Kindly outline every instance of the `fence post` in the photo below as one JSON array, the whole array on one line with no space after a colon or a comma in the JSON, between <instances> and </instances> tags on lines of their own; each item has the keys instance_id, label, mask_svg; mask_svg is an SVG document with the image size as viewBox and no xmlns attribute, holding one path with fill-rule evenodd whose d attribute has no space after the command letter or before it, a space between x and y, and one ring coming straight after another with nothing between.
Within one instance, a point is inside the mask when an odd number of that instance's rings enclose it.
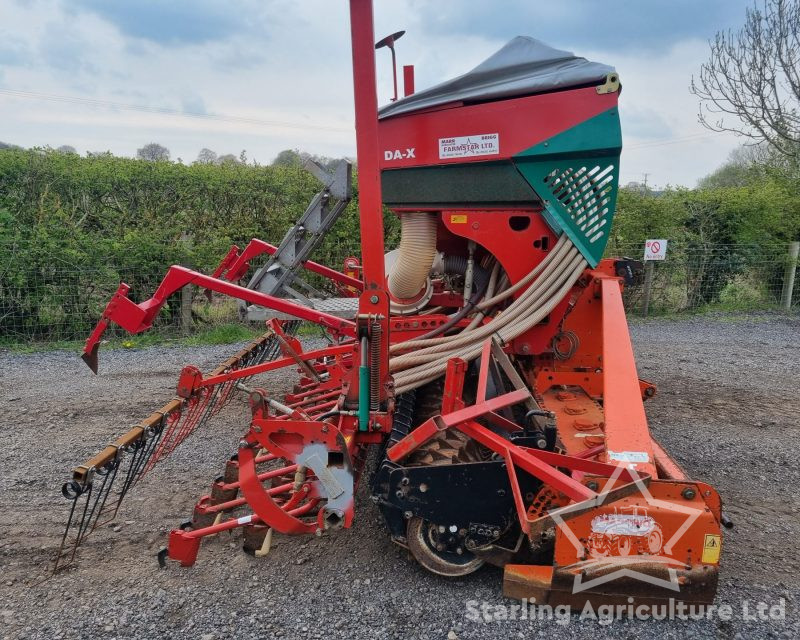
<instances>
[{"instance_id":1,"label":"fence post","mask_svg":"<svg viewBox=\"0 0 800 640\"><path fill-rule=\"evenodd\" d=\"M784 310L790 310L792 301L796 272L798 260L798 256L800 253L800 241L789 242L788 259L784 275L781 301L781 305Z\"/></svg>"},{"instance_id":2,"label":"fence post","mask_svg":"<svg viewBox=\"0 0 800 640\"><path fill-rule=\"evenodd\" d=\"M182 288L180 294L180 307L181 329L183 334L187 335L191 333L193 328L192 315L192 304L194 289L193 285L187 285ZM192 239L190 234L183 232L180 239L181 243L191 248ZM188 268L193 268L190 264L183 265Z\"/></svg>"},{"instance_id":3,"label":"fence post","mask_svg":"<svg viewBox=\"0 0 800 640\"><path fill-rule=\"evenodd\" d=\"M648 316L654 272L654 266L655 262L649 259L645 264L645 272L643 290L643 297L642 316L646 318Z\"/></svg>"}]
</instances>

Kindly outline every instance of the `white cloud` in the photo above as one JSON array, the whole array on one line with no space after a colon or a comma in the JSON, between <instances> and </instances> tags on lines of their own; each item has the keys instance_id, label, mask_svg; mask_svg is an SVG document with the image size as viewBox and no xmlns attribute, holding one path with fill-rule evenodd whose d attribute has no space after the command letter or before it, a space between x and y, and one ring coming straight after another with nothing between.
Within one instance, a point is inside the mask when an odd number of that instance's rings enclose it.
<instances>
[{"instance_id":1,"label":"white cloud","mask_svg":"<svg viewBox=\"0 0 800 640\"><path fill-rule=\"evenodd\" d=\"M648 174L649 183L657 186L676 185L694 186L697 179L709 173L723 163L731 150L740 143L735 137L712 133L700 125L697 119L697 100L689 91L690 78L707 56L707 44L699 40L689 40L677 44L658 55L653 54L616 56L613 63L620 75L623 88L620 100L624 143L621 174L623 183L630 181L642 181L644 172ZM652 117L652 130L648 131L646 119ZM609 52L596 54L611 60Z\"/></svg>"},{"instance_id":2,"label":"white cloud","mask_svg":"<svg viewBox=\"0 0 800 640\"><path fill-rule=\"evenodd\" d=\"M54 95L78 96L113 102L304 125L309 128L290 128L137 112L0 95L0 140L25 146L70 144L80 150L107 150L131 157L141 145L154 140L170 148L173 158L194 159L203 146L224 154L246 149L250 158L266 164L283 148L296 147L324 155L354 155L355 137L352 128L352 84L347 3L318 0L270 2L247 17L249 26L239 35L199 43L160 44L152 39L130 38L109 22L56 0L41 0L35 3L6 3L0 39L17 47L0 58L0 87ZM579 42L571 46L577 53L617 66L624 85L621 103L626 149L623 153L622 181L640 180L643 172L649 173L651 184L692 184L720 164L737 141L707 134L696 121L696 101L688 92L690 77L707 55L705 42L690 39L665 50L641 52L589 51ZM397 45L399 64L416 64L418 90L467 71L504 44L506 38L481 36L479 25L471 34L430 32L425 24L436 4L421 0L405 3L382 0L376 2L376 38L404 27L408 32ZM380 103L387 101L392 87L388 51L377 51Z\"/></svg>"}]
</instances>

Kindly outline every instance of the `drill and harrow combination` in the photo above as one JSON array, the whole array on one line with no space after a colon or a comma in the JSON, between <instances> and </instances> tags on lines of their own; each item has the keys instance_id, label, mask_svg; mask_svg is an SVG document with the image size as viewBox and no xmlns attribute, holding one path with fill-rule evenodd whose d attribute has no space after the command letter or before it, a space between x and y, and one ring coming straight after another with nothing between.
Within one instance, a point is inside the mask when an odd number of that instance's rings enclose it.
<instances>
[{"instance_id":1,"label":"drill and harrow combination","mask_svg":"<svg viewBox=\"0 0 800 640\"><path fill-rule=\"evenodd\" d=\"M79 467L62 489L71 510L56 566L71 564L84 537L116 515L125 494L179 445L236 397L248 400L251 419L207 495L200 497L189 520L173 530L158 560L195 564L203 537L242 528L245 551L265 555L273 534L320 534L356 524L354 497L358 482L364 482L385 519L388 536L430 572L462 577L489 563L504 568L504 593L545 603L656 601L672 598L706 604L716 595L723 518L719 494L706 483L691 480L650 434L643 404L656 387L638 378L622 300L622 288L640 275L641 265L629 259L603 258L614 216L622 145L618 108L621 86L615 69L519 36L466 75L414 94L412 67L404 67L405 96L378 110L371 1L350 0L357 135L361 253L340 272L312 261L312 254L351 199L351 166L344 160L330 172L308 162L323 187L278 246L254 238L243 250L234 246L211 276L173 265L151 298L135 304L122 283L87 341L83 357L96 373L101 336L111 322L134 334L148 329L168 297L187 285L239 299L243 316L266 324L266 333L207 374L189 365L179 375L176 397ZM296 334L303 321L318 324L330 338L328 346L307 350ZM401 219L401 241L391 252L384 249L383 206ZM259 387L259 375L279 370L295 377L276 394ZM329 281L335 296L326 297L300 276L303 269ZM377 43L393 49L400 32Z\"/></svg>"}]
</instances>

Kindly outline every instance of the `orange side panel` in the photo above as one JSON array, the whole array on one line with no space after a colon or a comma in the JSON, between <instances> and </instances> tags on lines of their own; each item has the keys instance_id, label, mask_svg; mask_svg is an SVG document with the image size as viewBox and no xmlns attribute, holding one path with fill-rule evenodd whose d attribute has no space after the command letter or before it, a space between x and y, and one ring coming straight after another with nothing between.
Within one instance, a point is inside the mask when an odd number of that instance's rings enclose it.
<instances>
[{"instance_id":1,"label":"orange side panel","mask_svg":"<svg viewBox=\"0 0 800 640\"><path fill-rule=\"evenodd\" d=\"M604 403L607 458L608 462L620 462L635 464L638 471L657 477L653 448L642 399L642 395L623 303L619 279L605 276L600 276L603 316L602 330L603 334Z\"/></svg>"}]
</instances>

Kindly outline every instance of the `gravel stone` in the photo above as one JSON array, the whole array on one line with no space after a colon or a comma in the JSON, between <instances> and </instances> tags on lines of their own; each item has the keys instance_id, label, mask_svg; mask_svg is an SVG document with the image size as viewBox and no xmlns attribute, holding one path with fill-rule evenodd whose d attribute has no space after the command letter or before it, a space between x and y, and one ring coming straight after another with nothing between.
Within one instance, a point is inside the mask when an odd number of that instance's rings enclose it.
<instances>
[{"instance_id":1,"label":"gravel stone","mask_svg":"<svg viewBox=\"0 0 800 640\"><path fill-rule=\"evenodd\" d=\"M173 396L180 368L191 363L208 372L242 345L108 350L101 353L100 375L93 376L74 353L0 354L0 425L3 435L0 482L0 639L199 637L203 640L235 638L435 638L440 639L565 637L570 638L800 638L800 564L795 543L800 537L800 468L795 444L800 441L800 318L757 313L742 316L713 315L632 322L632 330L640 376L658 385L658 394L646 404L652 432L691 476L716 486L736 527L726 530L717 603L732 606L732 620L662 621L619 620L606 625L573 617L566 625L553 620L473 621L467 618L467 602L513 605L502 597L502 571L488 567L466 578L449 580L427 573L390 542L379 513L363 485L358 494L354 527L317 538L274 536L271 554L260 560L241 552L239 536L226 534L204 540L196 566L188 570L173 563L160 570L155 558L170 529L185 519L221 469L249 424L245 398L236 399L141 481L128 495L118 518L125 526L101 527L86 540L73 567L55 576L48 575L68 511L59 489L74 467ZM752 616L759 602L775 605L785 600L785 620L746 620L743 602ZM285 378L265 375L252 383L278 392L286 388Z\"/></svg>"}]
</instances>

